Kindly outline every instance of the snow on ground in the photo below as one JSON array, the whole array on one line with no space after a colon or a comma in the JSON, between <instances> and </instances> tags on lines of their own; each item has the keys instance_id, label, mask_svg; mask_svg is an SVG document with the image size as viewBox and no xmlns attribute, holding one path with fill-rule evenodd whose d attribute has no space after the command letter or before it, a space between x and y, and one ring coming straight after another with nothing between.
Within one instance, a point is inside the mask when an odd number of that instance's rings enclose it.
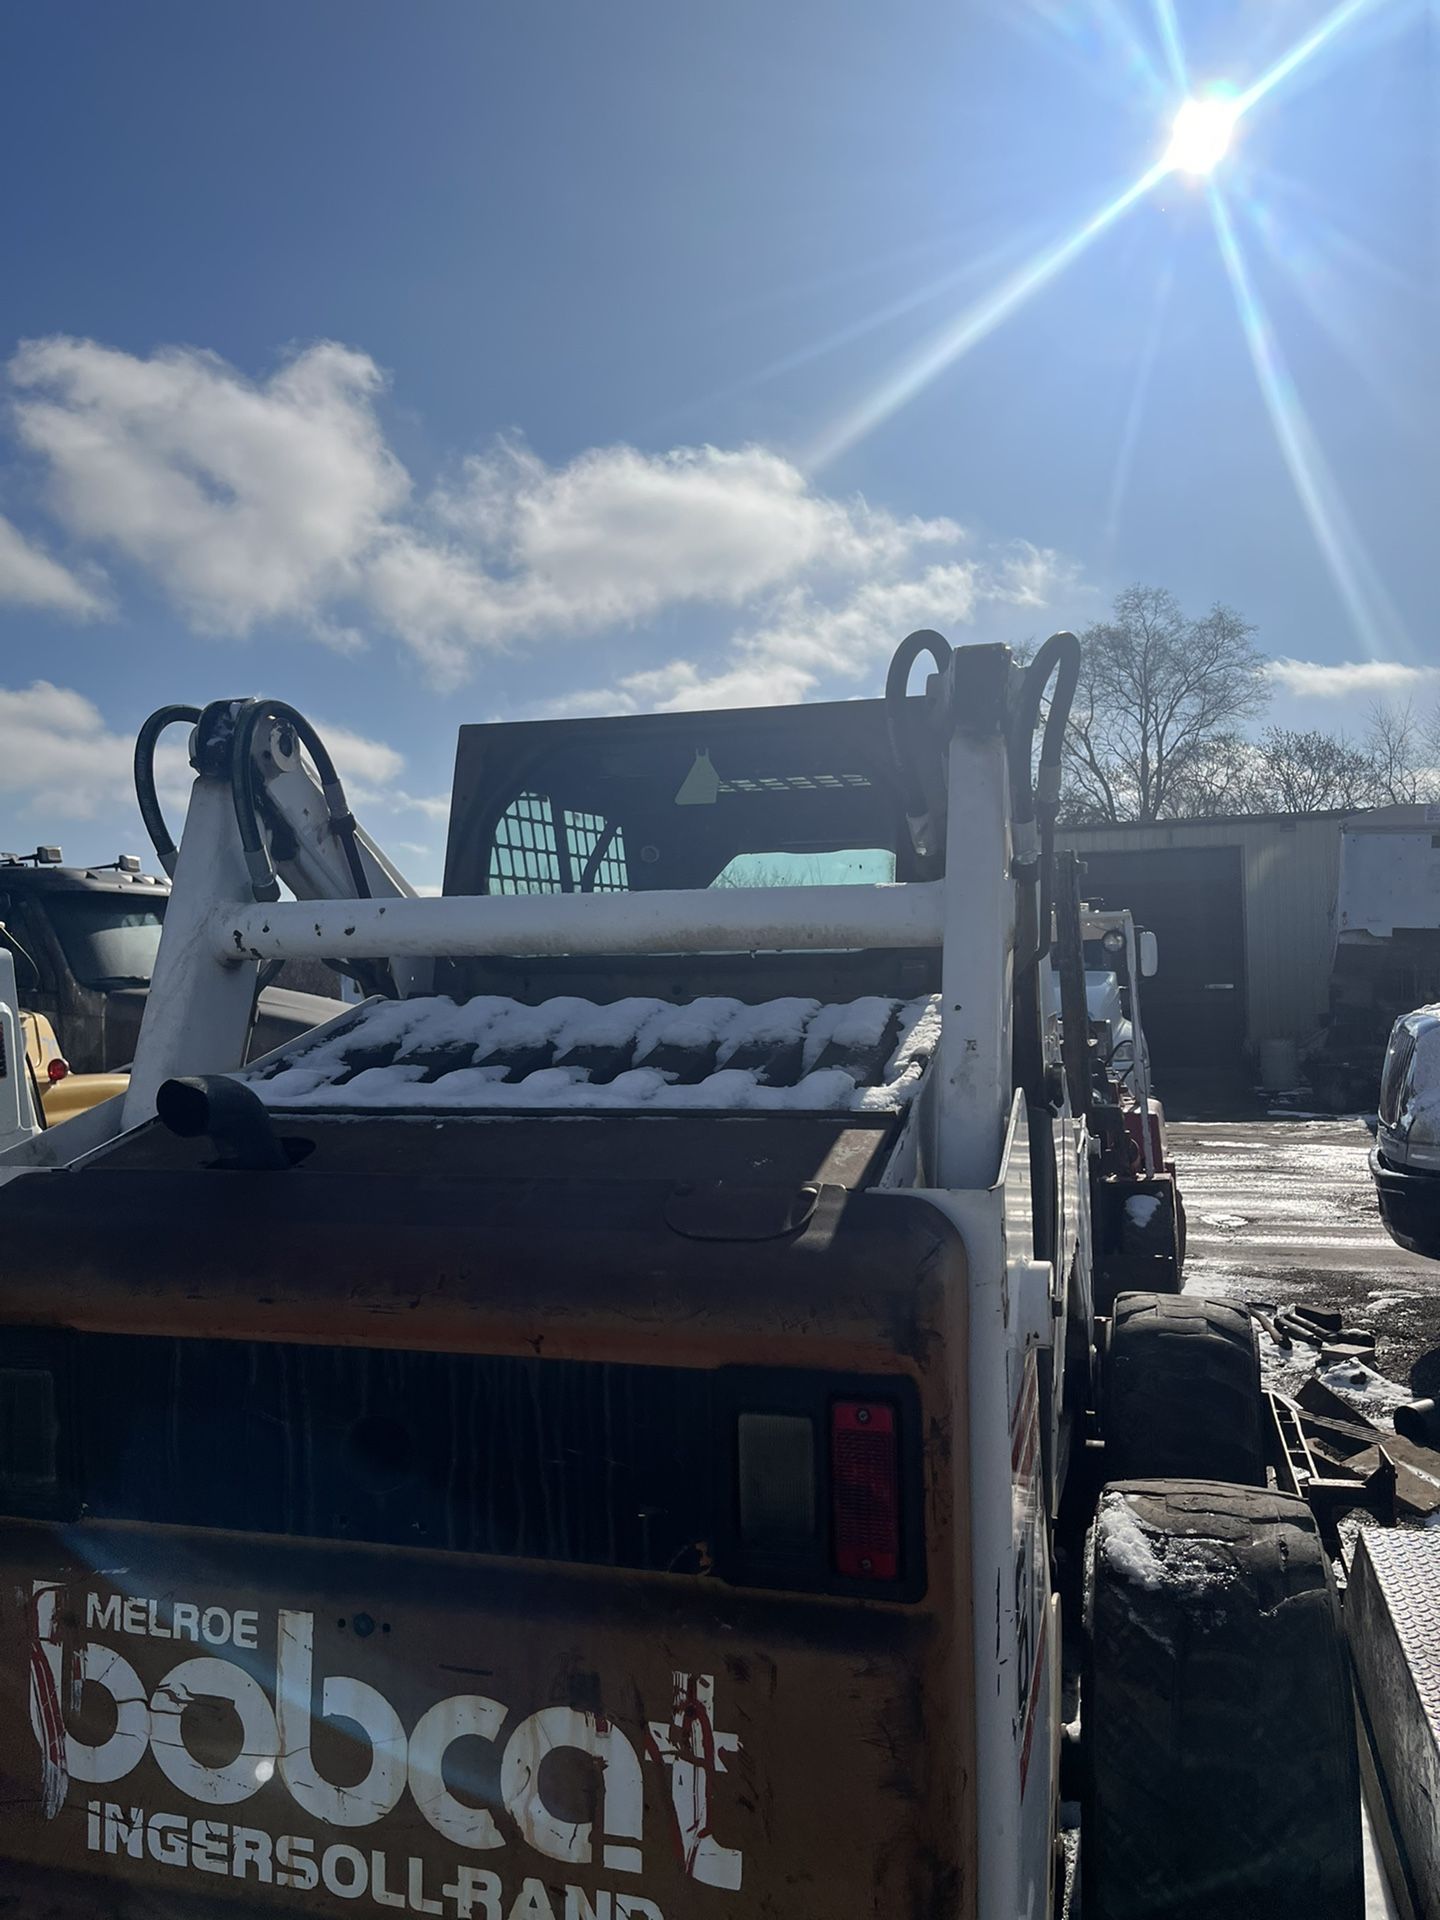
<instances>
[{"instance_id":1,"label":"snow on ground","mask_svg":"<svg viewBox=\"0 0 1440 1920\"><path fill-rule=\"evenodd\" d=\"M1293 1398L1304 1381L1312 1376L1382 1431L1393 1431L1393 1408L1409 1402L1413 1394L1373 1368L1357 1361L1321 1366L1319 1350L1297 1340L1289 1349L1278 1347L1265 1330L1257 1324L1256 1331L1260 1355L1262 1380L1265 1387Z\"/></svg>"},{"instance_id":2,"label":"snow on ground","mask_svg":"<svg viewBox=\"0 0 1440 1920\"><path fill-rule=\"evenodd\" d=\"M268 1104L301 1109L636 1109L898 1111L913 1097L939 1036L938 995L906 1003L874 995L835 1005L793 996L751 1006L726 997L703 998L682 1006L639 997L603 1005L563 996L532 1006L488 995L462 1003L435 996L366 1008L328 1037L289 1049L283 1059L245 1077Z\"/></svg>"},{"instance_id":3,"label":"snow on ground","mask_svg":"<svg viewBox=\"0 0 1440 1920\"><path fill-rule=\"evenodd\" d=\"M1325 1383L1384 1430L1390 1427L1389 1411L1399 1400L1431 1394L1440 1380L1440 1265L1399 1249L1388 1239L1380 1219L1368 1164L1371 1136L1359 1121L1332 1118L1320 1121L1180 1122L1168 1128L1189 1223L1185 1284L1187 1293L1273 1307L1307 1303L1339 1310L1345 1324L1374 1330L1378 1351L1367 1372L1349 1379L1325 1376ZM1267 1383L1292 1394L1320 1365L1316 1348L1279 1349L1261 1328L1259 1342Z\"/></svg>"}]
</instances>

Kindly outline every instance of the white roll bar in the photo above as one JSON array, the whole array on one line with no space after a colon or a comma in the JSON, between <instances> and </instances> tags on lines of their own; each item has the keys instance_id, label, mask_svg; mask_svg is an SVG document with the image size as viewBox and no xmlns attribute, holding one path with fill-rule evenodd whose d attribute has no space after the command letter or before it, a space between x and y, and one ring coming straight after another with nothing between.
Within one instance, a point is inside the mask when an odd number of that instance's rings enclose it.
<instances>
[{"instance_id":1,"label":"white roll bar","mask_svg":"<svg viewBox=\"0 0 1440 1920\"><path fill-rule=\"evenodd\" d=\"M561 894L293 902L213 908L203 937L216 957L233 961L321 957L601 955L938 947L943 943L945 890L939 881L884 884L597 894Z\"/></svg>"}]
</instances>

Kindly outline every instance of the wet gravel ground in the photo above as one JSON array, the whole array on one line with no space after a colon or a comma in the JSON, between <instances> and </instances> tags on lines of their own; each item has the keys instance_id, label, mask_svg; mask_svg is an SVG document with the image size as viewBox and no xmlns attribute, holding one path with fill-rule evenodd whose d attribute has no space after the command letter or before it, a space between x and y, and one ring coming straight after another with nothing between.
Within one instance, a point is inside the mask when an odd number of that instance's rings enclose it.
<instances>
[{"instance_id":1,"label":"wet gravel ground","mask_svg":"<svg viewBox=\"0 0 1440 1920\"><path fill-rule=\"evenodd\" d=\"M1376 1370L1418 1397L1440 1392L1440 1264L1402 1251L1390 1241L1380 1221L1367 1164L1370 1136L1360 1119L1313 1120L1191 1121L1170 1124L1169 1133L1188 1220L1186 1291L1281 1304L1308 1303L1340 1309L1347 1324L1371 1328L1377 1336ZM1264 1350L1271 1345L1262 1333L1262 1358L1279 1361Z\"/></svg>"}]
</instances>

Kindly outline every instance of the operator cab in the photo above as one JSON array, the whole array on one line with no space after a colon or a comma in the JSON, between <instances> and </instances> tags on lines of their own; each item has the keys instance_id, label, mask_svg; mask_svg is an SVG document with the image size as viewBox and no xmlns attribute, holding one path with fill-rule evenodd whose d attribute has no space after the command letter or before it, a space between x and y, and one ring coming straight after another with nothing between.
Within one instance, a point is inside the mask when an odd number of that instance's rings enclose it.
<instances>
[{"instance_id":1,"label":"operator cab","mask_svg":"<svg viewBox=\"0 0 1440 1920\"><path fill-rule=\"evenodd\" d=\"M460 731L445 878L445 894L594 893L875 884L936 877L938 863L916 852L889 741L884 702L858 701L779 708L462 727ZM798 991L830 1001L879 991L905 1000L939 988L938 955L931 951L711 954L633 958L466 959L436 983L459 999L495 992L530 1002L560 991L609 1000L630 992L686 999L719 992L748 1003Z\"/></svg>"}]
</instances>

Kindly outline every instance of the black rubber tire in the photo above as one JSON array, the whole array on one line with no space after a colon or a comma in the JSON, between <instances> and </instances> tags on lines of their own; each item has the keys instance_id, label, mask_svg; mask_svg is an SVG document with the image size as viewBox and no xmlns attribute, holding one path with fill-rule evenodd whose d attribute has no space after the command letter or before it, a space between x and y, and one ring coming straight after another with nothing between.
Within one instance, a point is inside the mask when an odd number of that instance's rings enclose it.
<instances>
[{"instance_id":1,"label":"black rubber tire","mask_svg":"<svg viewBox=\"0 0 1440 1920\"><path fill-rule=\"evenodd\" d=\"M1084 1920L1358 1920L1364 1911L1355 1720L1336 1595L1312 1515L1301 1499L1204 1482L1150 1481L1107 1486L1091 1537L1082 1715L1086 1753L1081 1839Z\"/></svg>"},{"instance_id":2,"label":"black rubber tire","mask_svg":"<svg viewBox=\"0 0 1440 1920\"><path fill-rule=\"evenodd\" d=\"M1189 1296L1133 1292L1119 1295L1115 1303L1102 1375L1101 1432L1106 1444L1106 1478L1206 1479L1263 1488L1266 1478L1258 1346L1249 1316L1231 1305Z\"/></svg>"}]
</instances>

